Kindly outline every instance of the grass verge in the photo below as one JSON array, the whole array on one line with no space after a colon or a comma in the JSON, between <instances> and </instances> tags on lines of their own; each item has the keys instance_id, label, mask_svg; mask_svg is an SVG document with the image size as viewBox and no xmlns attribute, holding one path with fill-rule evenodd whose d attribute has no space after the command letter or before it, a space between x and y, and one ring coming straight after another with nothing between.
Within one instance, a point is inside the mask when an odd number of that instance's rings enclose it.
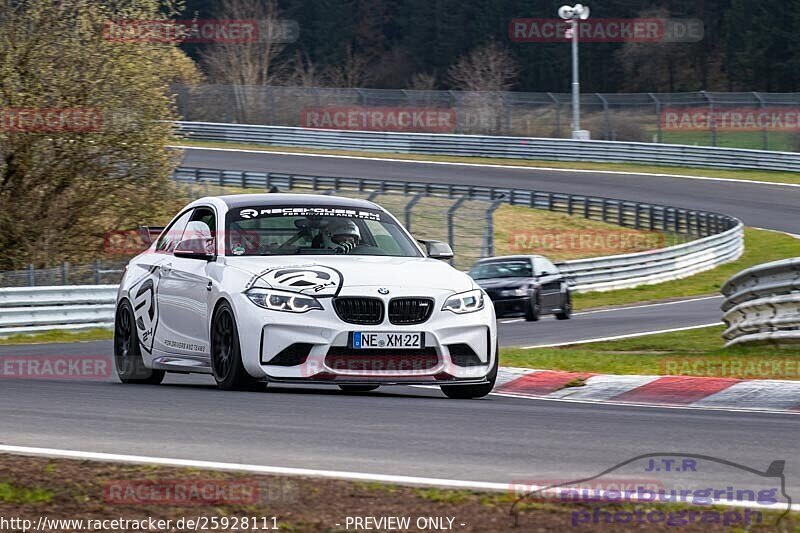
<instances>
[{"instance_id":1,"label":"grass verge","mask_svg":"<svg viewBox=\"0 0 800 533\"><path fill-rule=\"evenodd\" d=\"M800 256L800 239L778 232L745 228L745 250L742 256L737 260L689 277L652 285L645 285L634 288L611 291L580 294L574 295L573 304L576 309L583 309L618 305L712 294L718 294L721 287L731 276L746 268L759 264L781 259Z\"/></svg>"},{"instance_id":2,"label":"grass verge","mask_svg":"<svg viewBox=\"0 0 800 533\"><path fill-rule=\"evenodd\" d=\"M54 330L35 333L19 333L0 338L0 345L36 344L39 343L67 343L85 341L89 341L108 340L113 339L113 329L94 328L81 331Z\"/></svg>"},{"instance_id":3,"label":"grass verge","mask_svg":"<svg viewBox=\"0 0 800 533\"><path fill-rule=\"evenodd\" d=\"M507 366L603 374L672 375L758 379L800 379L800 349L780 349L772 347L737 347L725 348L721 336L724 326L703 328L611 341L570 345L561 347L525 349L515 348L505 348L501 350L501 365Z\"/></svg>"},{"instance_id":4,"label":"grass verge","mask_svg":"<svg viewBox=\"0 0 800 533\"><path fill-rule=\"evenodd\" d=\"M660 166L630 163L603 163L536 160L524 160L508 158L497 158L454 156L445 156L384 152L337 150L325 150L306 148L261 145L250 143L242 143L181 140L175 145L195 147L241 149L267 152L272 151L353 156L372 158L383 158L495 165L607 171L619 171L637 173L649 173L696 176L731 179L749 181L800 184L800 173L794 172L753 170L732 170L685 167Z\"/></svg>"},{"instance_id":5,"label":"grass verge","mask_svg":"<svg viewBox=\"0 0 800 533\"><path fill-rule=\"evenodd\" d=\"M682 532L728 531L737 511L742 526L746 516L752 517L747 530L772 530L781 517L778 531L792 531L800 522L797 513L785 515L780 511L761 511L759 515L745 515L743 511L712 505L649 503L617 503L613 501L565 503L554 497L527 499L520 502L517 527L510 510L518 495L511 489L520 489L520 496L530 489L509 479L509 491L496 493L430 488L418 488L374 483L205 471L195 469L132 465L5 455L0 455L0 482L13 487L14 495L24 493L26 497L0 498L0 515L31 521L15 530L31 530L43 516L50 522L43 528L52 531L102 529L86 525L112 520L141 521L163 521L164 527L154 526L160 531L192 531L199 520L199 529L220 530L255 530L276 529L299 532L372 530L454 530L466 532L551 531L569 530L579 524L582 531L639 531L643 528L665 530L680 524ZM373 524L370 519L393 517L407 521L407 526ZM595 508L602 509L614 523L593 523L592 514ZM634 515L638 510L640 519L623 521L610 518L618 512ZM55 526L53 520L82 520L84 526ZM682 521L668 525L664 522L667 516ZM651 513L661 513L659 522L654 521ZM148 529L130 526L118 530ZM688 520L690 511L698 512L692 520ZM701 518L717 516L716 522ZM361 528L353 519L361 519ZM437 522L425 521L436 517Z\"/></svg>"}]
</instances>

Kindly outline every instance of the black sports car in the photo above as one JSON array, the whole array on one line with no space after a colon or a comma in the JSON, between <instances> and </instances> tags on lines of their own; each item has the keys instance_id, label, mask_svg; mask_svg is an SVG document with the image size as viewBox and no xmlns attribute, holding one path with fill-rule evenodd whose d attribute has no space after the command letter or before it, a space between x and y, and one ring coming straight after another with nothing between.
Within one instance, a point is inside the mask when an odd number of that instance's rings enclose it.
<instances>
[{"instance_id":1,"label":"black sports car","mask_svg":"<svg viewBox=\"0 0 800 533\"><path fill-rule=\"evenodd\" d=\"M569 319L572 311L570 293L567 280L553 263L543 256L535 255L517 255L488 258L478 261L469 272L470 276L481 286L493 302L497 316L523 315L527 321L537 321L542 314L554 314L558 320Z\"/></svg>"}]
</instances>

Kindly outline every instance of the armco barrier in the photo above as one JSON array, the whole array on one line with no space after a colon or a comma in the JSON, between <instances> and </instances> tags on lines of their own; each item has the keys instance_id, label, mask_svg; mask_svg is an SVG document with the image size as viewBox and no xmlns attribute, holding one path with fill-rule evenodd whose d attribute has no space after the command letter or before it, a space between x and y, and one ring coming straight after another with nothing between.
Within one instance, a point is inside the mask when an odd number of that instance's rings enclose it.
<instances>
[{"instance_id":1,"label":"armco barrier","mask_svg":"<svg viewBox=\"0 0 800 533\"><path fill-rule=\"evenodd\" d=\"M328 149L336 149L442 155L565 161L628 162L648 164L701 167L797 171L800 166L800 153L666 144L608 141L588 141L565 139L439 134L402 133L328 130L291 127L195 122L176 122L177 133L189 139Z\"/></svg>"},{"instance_id":2,"label":"armco barrier","mask_svg":"<svg viewBox=\"0 0 800 533\"><path fill-rule=\"evenodd\" d=\"M723 319L727 327L723 335L728 345L760 344L795 345L800 343L800 257L755 266L738 273L725 283L722 289L725 300L722 305Z\"/></svg>"},{"instance_id":3,"label":"armco barrier","mask_svg":"<svg viewBox=\"0 0 800 533\"><path fill-rule=\"evenodd\" d=\"M117 289L116 285L92 285L76 286L5 288L0 288L0 334L26 333L54 329L67 329L74 330L101 327L111 327L113 323Z\"/></svg>"}]
</instances>

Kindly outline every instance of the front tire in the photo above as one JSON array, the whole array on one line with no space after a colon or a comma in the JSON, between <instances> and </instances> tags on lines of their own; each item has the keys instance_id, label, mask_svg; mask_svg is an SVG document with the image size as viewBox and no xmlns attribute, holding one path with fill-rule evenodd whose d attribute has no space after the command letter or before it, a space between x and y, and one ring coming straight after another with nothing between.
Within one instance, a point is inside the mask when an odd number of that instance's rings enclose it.
<instances>
[{"instance_id":1,"label":"front tire","mask_svg":"<svg viewBox=\"0 0 800 533\"><path fill-rule=\"evenodd\" d=\"M526 307L525 316L525 321L538 321L540 317L541 313L541 305L539 300L539 296L538 291L530 298Z\"/></svg>"},{"instance_id":2,"label":"front tire","mask_svg":"<svg viewBox=\"0 0 800 533\"><path fill-rule=\"evenodd\" d=\"M145 366L143 361L132 306L126 299L119 304L115 316L114 339L114 359L116 371L121 382L127 384L159 384L164 380L165 371L152 369Z\"/></svg>"},{"instance_id":3,"label":"front tire","mask_svg":"<svg viewBox=\"0 0 800 533\"><path fill-rule=\"evenodd\" d=\"M485 397L492 391L495 385L499 366L499 345L496 345L495 362L487 377L488 383L477 385L442 385L441 390L448 398L455 399L469 399Z\"/></svg>"},{"instance_id":4,"label":"front tire","mask_svg":"<svg viewBox=\"0 0 800 533\"><path fill-rule=\"evenodd\" d=\"M555 318L559 320L566 320L571 318L572 309L571 300L571 295L568 290L565 295L564 299L562 303L562 311L555 314Z\"/></svg>"},{"instance_id":5,"label":"front tire","mask_svg":"<svg viewBox=\"0 0 800 533\"><path fill-rule=\"evenodd\" d=\"M218 387L222 390L252 390L256 388L259 382L247 373L242 361L238 330L233 312L229 304L225 301L216 309L211 327L211 361L212 373Z\"/></svg>"}]
</instances>

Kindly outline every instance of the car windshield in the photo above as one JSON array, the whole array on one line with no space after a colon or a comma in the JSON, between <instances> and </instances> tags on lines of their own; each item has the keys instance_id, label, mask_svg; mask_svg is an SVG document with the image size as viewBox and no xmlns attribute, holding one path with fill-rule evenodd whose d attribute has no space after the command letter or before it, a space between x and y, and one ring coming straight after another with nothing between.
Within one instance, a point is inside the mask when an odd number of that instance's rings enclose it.
<instances>
[{"instance_id":1,"label":"car windshield","mask_svg":"<svg viewBox=\"0 0 800 533\"><path fill-rule=\"evenodd\" d=\"M522 260L514 260L512 261L498 261L486 262L475 265L469 273L472 278L477 280L495 278L532 277L532 269L530 261Z\"/></svg>"},{"instance_id":2,"label":"car windshield","mask_svg":"<svg viewBox=\"0 0 800 533\"><path fill-rule=\"evenodd\" d=\"M318 255L341 254L377 256L422 257L416 245L386 212L376 209L331 206L327 207L309 206L274 206L254 205L230 209L226 218L226 255L241 256L302 255Z\"/></svg>"}]
</instances>

